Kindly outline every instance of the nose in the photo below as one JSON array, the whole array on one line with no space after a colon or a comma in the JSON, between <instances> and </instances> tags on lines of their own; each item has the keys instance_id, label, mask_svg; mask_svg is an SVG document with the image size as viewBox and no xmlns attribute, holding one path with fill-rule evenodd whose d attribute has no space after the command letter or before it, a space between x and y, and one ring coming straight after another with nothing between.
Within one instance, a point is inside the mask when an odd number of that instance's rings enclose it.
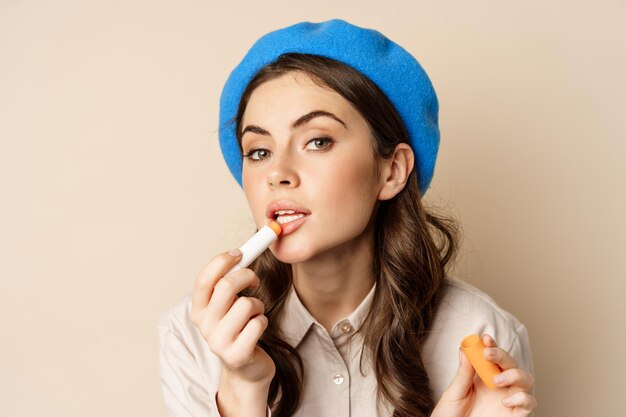
<instances>
[{"instance_id":1,"label":"nose","mask_svg":"<svg viewBox=\"0 0 626 417\"><path fill-rule=\"evenodd\" d=\"M274 158L274 163L267 175L267 181L269 188L285 187L290 188L297 187L300 183L298 174L292 161L288 158L283 157L281 158Z\"/></svg>"}]
</instances>

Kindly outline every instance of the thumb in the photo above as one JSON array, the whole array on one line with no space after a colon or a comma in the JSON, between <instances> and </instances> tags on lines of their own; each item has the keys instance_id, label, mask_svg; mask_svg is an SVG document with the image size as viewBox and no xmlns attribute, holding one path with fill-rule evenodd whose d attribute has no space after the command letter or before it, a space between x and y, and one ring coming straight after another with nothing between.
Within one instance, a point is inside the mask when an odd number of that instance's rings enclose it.
<instances>
[{"instance_id":1,"label":"thumb","mask_svg":"<svg viewBox=\"0 0 626 417\"><path fill-rule=\"evenodd\" d=\"M460 360L459 367L456 374L444 394L449 401L455 401L465 399L473 384L475 371L471 364L460 347L459 352Z\"/></svg>"}]
</instances>

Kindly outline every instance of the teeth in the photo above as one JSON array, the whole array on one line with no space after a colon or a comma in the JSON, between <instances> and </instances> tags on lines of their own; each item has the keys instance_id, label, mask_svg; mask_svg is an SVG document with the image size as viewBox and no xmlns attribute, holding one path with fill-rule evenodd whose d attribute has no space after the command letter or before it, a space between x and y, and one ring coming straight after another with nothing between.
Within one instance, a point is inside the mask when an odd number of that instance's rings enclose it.
<instances>
[{"instance_id":1,"label":"teeth","mask_svg":"<svg viewBox=\"0 0 626 417\"><path fill-rule=\"evenodd\" d=\"M275 212L275 216L277 215L290 214L294 214L295 212L295 210L279 210Z\"/></svg>"},{"instance_id":2,"label":"teeth","mask_svg":"<svg viewBox=\"0 0 626 417\"><path fill-rule=\"evenodd\" d=\"M298 213L300 214L284 216L286 215L279 215L276 220L281 225L295 220L304 217L305 215L301 213Z\"/></svg>"}]
</instances>

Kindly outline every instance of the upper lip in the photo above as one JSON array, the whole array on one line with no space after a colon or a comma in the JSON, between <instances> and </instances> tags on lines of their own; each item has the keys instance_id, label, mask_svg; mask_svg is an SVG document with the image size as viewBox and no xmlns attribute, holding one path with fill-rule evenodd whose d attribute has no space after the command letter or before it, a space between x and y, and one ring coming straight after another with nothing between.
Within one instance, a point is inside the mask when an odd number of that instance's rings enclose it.
<instances>
[{"instance_id":1,"label":"upper lip","mask_svg":"<svg viewBox=\"0 0 626 417\"><path fill-rule=\"evenodd\" d=\"M270 219L275 220L274 215L276 211L283 210L292 210L298 213L310 214L309 210L291 201L287 200L275 200L270 203L267 207L266 213L266 217Z\"/></svg>"}]
</instances>

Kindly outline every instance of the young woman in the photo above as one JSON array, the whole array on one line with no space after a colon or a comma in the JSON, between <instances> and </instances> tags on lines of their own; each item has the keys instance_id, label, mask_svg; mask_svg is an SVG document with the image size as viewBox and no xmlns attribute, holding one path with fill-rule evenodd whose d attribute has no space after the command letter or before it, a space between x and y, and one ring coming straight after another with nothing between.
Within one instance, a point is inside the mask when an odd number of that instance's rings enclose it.
<instances>
[{"instance_id":1,"label":"young woman","mask_svg":"<svg viewBox=\"0 0 626 417\"><path fill-rule=\"evenodd\" d=\"M426 74L412 56L378 32L357 27L339 19L319 24L302 23L270 33L257 42L229 78L222 94L220 143L227 164L243 188L257 227L276 219L284 230L279 239L248 268L228 273L242 255L237 249L217 256L198 274L194 290L160 318L161 380L166 403L172 416L424 416L447 417L484 416L528 416L535 408L532 356L525 327L484 293L470 285L446 276L446 269L457 248L455 223L428 211L420 201L432 178L439 139L436 96ZM482 334L486 358L503 369L496 389L487 388L459 349L462 338L472 333Z\"/></svg>"}]
</instances>

